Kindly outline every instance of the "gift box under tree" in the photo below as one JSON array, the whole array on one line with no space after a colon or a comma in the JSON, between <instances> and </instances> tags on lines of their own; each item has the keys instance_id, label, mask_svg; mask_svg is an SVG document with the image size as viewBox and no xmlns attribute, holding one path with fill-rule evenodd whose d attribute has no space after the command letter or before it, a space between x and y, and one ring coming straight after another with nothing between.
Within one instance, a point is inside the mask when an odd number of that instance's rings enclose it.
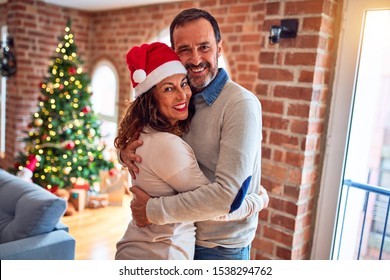
<instances>
[{"instance_id":1,"label":"gift box under tree","mask_svg":"<svg viewBox=\"0 0 390 280\"><path fill-rule=\"evenodd\" d=\"M109 205L114 206L121 206L123 202L123 197L126 191L129 187L129 178L127 170L120 170L112 169L108 171L104 170L99 171L100 177L100 193L104 194L108 194Z\"/></svg>"}]
</instances>

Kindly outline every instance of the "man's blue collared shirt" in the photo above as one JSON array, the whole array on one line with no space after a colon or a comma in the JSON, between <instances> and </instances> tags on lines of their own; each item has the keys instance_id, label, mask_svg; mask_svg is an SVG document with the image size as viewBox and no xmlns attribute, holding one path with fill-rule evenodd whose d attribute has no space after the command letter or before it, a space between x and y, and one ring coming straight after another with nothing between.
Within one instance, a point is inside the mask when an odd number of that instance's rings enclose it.
<instances>
[{"instance_id":1,"label":"man's blue collared shirt","mask_svg":"<svg viewBox=\"0 0 390 280\"><path fill-rule=\"evenodd\" d=\"M201 92L197 94L196 94L195 98L199 98L202 97L208 105L212 105L215 100L217 99L226 83L229 78L227 72L222 68L220 68L218 74L212 82Z\"/></svg>"}]
</instances>

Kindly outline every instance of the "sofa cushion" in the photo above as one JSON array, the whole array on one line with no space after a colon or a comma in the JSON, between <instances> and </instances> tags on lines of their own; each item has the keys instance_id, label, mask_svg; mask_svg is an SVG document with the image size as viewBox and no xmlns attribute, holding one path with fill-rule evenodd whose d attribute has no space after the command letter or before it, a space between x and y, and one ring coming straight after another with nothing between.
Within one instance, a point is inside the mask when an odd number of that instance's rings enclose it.
<instances>
[{"instance_id":1,"label":"sofa cushion","mask_svg":"<svg viewBox=\"0 0 390 280\"><path fill-rule=\"evenodd\" d=\"M66 209L66 201L56 196L39 186L35 184L27 182L5 171L0 169L0 243L4 243L29 237L52 231L60 220Z\"/></svg>"}]
</instances>

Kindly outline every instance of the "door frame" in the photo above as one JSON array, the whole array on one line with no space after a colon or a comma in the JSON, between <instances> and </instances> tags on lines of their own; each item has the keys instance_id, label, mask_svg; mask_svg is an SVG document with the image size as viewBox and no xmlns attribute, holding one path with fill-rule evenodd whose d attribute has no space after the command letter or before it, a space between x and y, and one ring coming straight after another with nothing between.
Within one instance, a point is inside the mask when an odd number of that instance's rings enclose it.
<instances>
[{"instance_id":1,"label":"door frame","mask_svg":"<svg viewBox=\"0 0 390 280\"><path fill-rule=\"evenodd\" d=\"M337 224L337 215L343 176L347 143L350 128L351 110L353 102L359 54L364 11L368 9L377 9L390 8L390 4L388 0L345 0L343 9L340 36L335 73L335 78L332 91L333 95L331 102L326 144L318 201L317 215L316 219L311 256L311 259L319 259L323 260L330 259L333 253L335 225Z\"/></svg>"}]
</instances>

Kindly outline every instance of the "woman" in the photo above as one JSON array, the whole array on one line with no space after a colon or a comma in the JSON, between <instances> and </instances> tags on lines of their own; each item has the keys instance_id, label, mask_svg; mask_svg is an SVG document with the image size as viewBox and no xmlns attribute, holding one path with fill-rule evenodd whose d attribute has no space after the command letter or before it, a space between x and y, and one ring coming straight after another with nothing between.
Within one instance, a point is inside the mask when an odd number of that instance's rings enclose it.
<instances>
[{"instance_id":1,"label":"woman","mask_svg":"<svg viewBox=\"0 0 390 280\"><path fill-rule=\"evenodd\" d=\"M177 56L168 46L162 43L157 42L132 48L127 54L126 59L131 75L132 83L135 90L136 100L132 103L120 125L115 142L116 149L124 149L129 141L133 141L137 134L144 143L136 152L144 159L138 166L140 171L134 183L150 195L154 197L174 195L178 193L190 191L209 182L199 168L194 154L190 146L183 141L180 137L188 131L191 117L194 113L194 107L191 101L191 90L186 76L187 72ZM161 225L150 225L146 227L140 228L131 221L126 232L117 245L116 259L193 259L195 243L195 227L193 222ZM255 194L246 196L244 201L239 209L231 214L218 218L222 220L244 218L261 210L265 202L263 197Z\"/></svg>"}]
</instances>

